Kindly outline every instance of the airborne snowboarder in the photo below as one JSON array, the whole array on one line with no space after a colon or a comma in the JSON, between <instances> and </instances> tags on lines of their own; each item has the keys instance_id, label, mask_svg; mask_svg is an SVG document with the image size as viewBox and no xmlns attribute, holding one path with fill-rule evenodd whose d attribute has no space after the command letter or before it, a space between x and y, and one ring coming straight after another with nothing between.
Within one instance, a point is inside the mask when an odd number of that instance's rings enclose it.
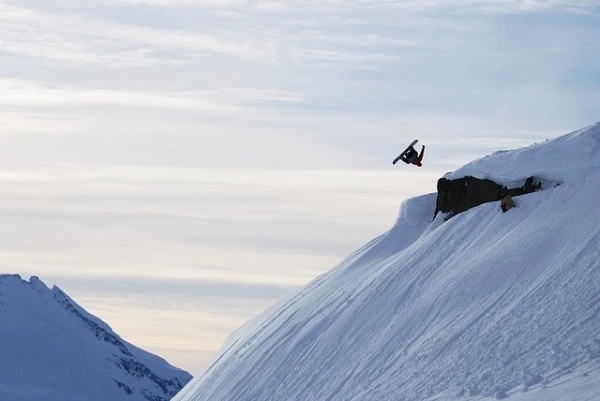
<instances>
[{"instance_id":1,"label":"airborne snowboarder","mask_svg":"<svg viewBox=\"0 0 600 401\"><path fill-rule=\"evenodd\" d=\"M425 146L423 145L420 154L415 150L413 146L418 142L418 140L414 140L399 156L394 159L393 164L396 164L397 161L400 160L407 164L413 164L421 168L422 164L421 162L424 156Z\"/></svg>"}]
</instances>

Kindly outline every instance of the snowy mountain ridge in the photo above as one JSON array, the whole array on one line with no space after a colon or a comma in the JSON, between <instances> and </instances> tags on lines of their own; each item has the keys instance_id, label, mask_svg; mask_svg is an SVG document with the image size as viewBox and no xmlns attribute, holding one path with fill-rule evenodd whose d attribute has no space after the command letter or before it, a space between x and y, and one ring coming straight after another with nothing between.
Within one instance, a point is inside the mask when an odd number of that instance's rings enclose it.
<instances>
[{"instance_id":1,"label":"snowy mountain ridge","mask_svg":"<svg viewBox=\"0 0 600 401\"><path fill-rule=\"evenodd\" d=\"M445 176L454 179L468 175L491 179L505 185L535 175L561 185L514 198L517 207L502 214L497 202L485 203L446 220L441 214L432 221L437 194L423 195L403 202L398 220L390 230L359 249L331 271L311 282L299 293L257 317L232 334L212 363L175 397L175 401L228 400L315 400L393 400L397 401L510 399L522 401L590 401L600 399L600 214L597 209L600 185L600 123L564 136L522 149L497 152Z\"/></svg>"},{"instance_id":2,"label":"snowy mountain ridge","mask_svg":"<svg viewBox=\"0 0 600 401\"><path fill-rule=\"evenodd\" d=\"M510 151L504 150L474 161L453 172L446 174L445 178L454 179L459 177L470 176L482 179L487 178L504 185L513 186L512 182L516 182L530 176L539 176L558 183L576 179L600 167L600 122L557 138L532 145L528 147Z\"/></svg>"},{"instance_id":3,"label":"snowy mountain ridge","mask_svg":"<svg viewBox=\"0 0 600 401\"><path fill-rule=\"evenodd\" d=\"M163 360L124 341L105 323L87 312L56 286L50 289L34 275L27 282L18 275L2 274L0 278L0 359L0 400L21 401L37 400L58 401L132 400L147 401L168 401L192 378L188 373L173 367Z\"/></svg>"}]
</instances>

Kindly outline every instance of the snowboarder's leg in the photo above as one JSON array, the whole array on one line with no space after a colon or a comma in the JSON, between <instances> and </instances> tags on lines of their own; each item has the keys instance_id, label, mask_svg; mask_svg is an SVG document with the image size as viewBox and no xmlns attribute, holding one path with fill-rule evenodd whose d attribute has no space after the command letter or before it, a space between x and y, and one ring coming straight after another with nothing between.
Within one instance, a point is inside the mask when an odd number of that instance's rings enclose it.
<instances>
[{"instance_id":1,"label":"snowboarder's leg","mask_svg":"<svg viewBox=\"0 0 600 401\"><path fill-rule=\"evenodd\" d=\"M423 159L425 148L424 144L420 153L417 158L413 163L418 165L421 164L422 159Z\"/></svg>"}]
</instances>

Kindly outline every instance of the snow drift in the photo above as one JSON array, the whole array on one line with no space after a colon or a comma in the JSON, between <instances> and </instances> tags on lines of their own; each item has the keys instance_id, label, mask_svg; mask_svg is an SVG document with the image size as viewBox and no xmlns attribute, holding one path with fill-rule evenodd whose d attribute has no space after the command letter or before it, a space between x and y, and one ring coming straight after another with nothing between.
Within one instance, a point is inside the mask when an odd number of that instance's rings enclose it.
<instances>
[{"instance_id":1,"label":"snow drift","mask_svg":"<svg viewBox=\"0 0 600 401\"><path fill-rule=\"evenodd\" d=\"M93 401L120 400L143 401L168 401L192 378L188 373L173 367L164 360L127 343L112 331L108 325L85 311L57 287L50 289L35 276L26 282L17 275L0 275L0 401Z\"/></svg>"},{"instance_id":2,"label":"snow drift","mask_svg":"<svg viewBox=\"0 0 600 401\"><path fill-rule=\"evenodd\" d=\"M498 202L485 203L445 221L442 214L432 221L437 195L426 195L405 201L394 227L347 258L339 266L310 283L301 292L252 320L232 335L206 370L173 399L178 401L295 400L474 400L488 397L527 400L600 400L600 213L598 209L600 190L600 123L556 139L518 150L497 152L447 175L450 179L469 175L510 185L534 175L559 185L515 198L516 208L502 214ZM562 391L575 389L579 389L563 399Z\"/></svg>"}]
</instances>

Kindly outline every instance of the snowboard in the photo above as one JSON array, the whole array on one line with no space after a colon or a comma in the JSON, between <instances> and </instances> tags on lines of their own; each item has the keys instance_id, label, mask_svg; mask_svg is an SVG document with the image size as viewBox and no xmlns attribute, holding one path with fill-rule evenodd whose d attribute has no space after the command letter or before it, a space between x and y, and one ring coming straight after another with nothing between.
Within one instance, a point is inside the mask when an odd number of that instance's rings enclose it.
<instances>
[{"instance_id":1,"label":"snowboard","mask_svg":"<svg viewBox=\"0 0 600 401\"><path fill-rule=\"evenodd\" d=\"M392 164L396 164L402 157L402 156L406 154L409 149L415 145L418 141L419 140L414 140L403 152L394 159Z\"/></svg>"}]
</instances>

